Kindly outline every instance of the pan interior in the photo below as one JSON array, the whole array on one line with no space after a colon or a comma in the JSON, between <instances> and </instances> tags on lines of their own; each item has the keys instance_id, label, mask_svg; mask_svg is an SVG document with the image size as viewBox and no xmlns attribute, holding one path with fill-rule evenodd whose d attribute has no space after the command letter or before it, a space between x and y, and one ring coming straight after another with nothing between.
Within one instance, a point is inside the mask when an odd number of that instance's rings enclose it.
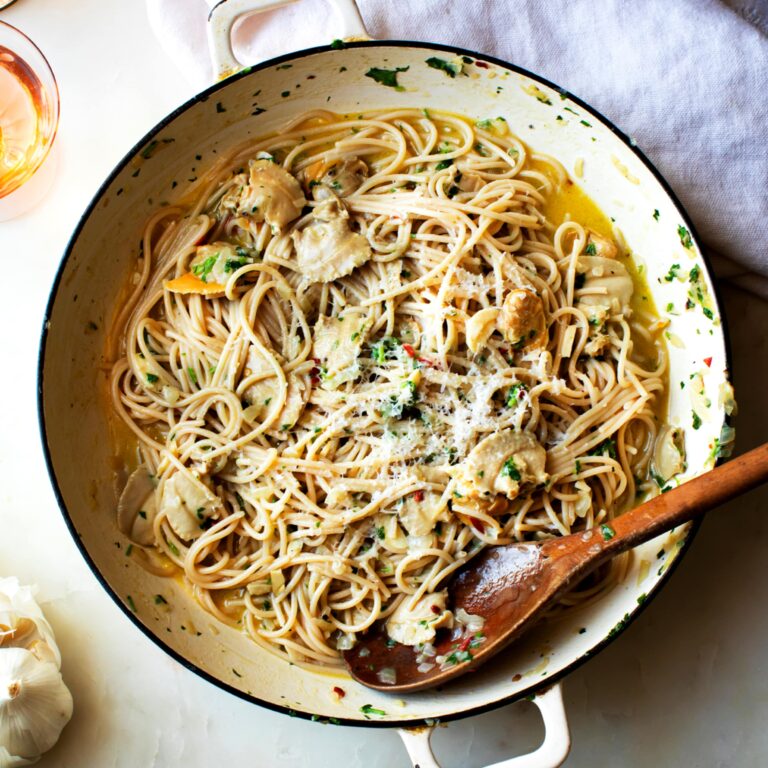
<instances>
[{"instance_id":1,"label":"pan interior","mask_svg":"<svg viewBox=\"0 0 768 768\"><path fill-rule=\"evenodd\" d=\"M338 672L292 666L257 647L243 635L212 620L175 580L152 576L124 556L128 543L118 532L113 519L116 499L104 369L105 333L135 259L144 220L162 203L173 202L182 189L229 147L247 137L267 133L302 111L327 108L343 114L397 105L459 112L480 119L504 115L513 131L533 148L557 157L623 233L637 263L644 267L657 307L685 307L691 285L683 279L665 280L673 262L701 270L705 290L714 290L699 250L683 247L678 228L691 226L650 166L599 115L552 86L487 59L463 61L464 73L454 77L425 63L430 57L455 60L458 52L413 44L359 44L340 50L319 49L303 55L283 57L229 80L193 100L152 131L122 162L95 199L72 240L52 293L41 360L41 415L52 476L73 531L85 555L129 616L161 645L216 683L268 706L329 719L388 724L454 717L522 695L556 677L618 631L658 585L681 550L688 529L677 530L637 549L625 581L599 602L560 620L545 623L487 667L435 693L427 692L400 699L360 687ZM686 427L689 477L712 467L714 446L726 417L724 405L728 374L724 337L718 309L710 319L699 308L671 316L668 339L670 362L670 422ZM700 428L691 430L691 394L687 383L695 372L701 374L704 390ZM365 75L371 67L398 69L402 91L387 87ZM387 714L366 716L360 708L369 704ZM340 699L333 687L341 687L347 695Z\"/></svg>"}]
</instances>

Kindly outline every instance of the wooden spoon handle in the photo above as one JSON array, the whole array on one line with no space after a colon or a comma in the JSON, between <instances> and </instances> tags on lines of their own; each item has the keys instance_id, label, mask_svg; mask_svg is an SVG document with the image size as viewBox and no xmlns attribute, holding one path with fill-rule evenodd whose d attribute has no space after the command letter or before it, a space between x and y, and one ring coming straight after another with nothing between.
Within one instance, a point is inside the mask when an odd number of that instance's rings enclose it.
<instances>
[{"instance_id":1,"label":"wooden spoon handle","mask_svg":"<svg viewBox=\"0 0 768 768\"><path fill-rule=\"evenodd\" d=\"M646 502L611 521L610 528L601 530L606 541L605 549L613 555L631 548L698 516L768 481L768 442L716 468Z\"/></svg>"}]
</instances>

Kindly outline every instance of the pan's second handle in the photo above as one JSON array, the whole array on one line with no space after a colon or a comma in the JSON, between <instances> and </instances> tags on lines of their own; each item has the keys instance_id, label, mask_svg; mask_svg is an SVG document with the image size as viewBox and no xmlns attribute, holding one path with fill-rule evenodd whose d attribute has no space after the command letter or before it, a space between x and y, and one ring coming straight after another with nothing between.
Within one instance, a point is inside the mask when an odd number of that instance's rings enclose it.
<instances>
[{"instance_id":1,"label":"pan's second handle","mask_svg":"<svg viewBox=\"0 0 768 768\"><path fill-rule=\"evenodd\" d=\"M207 31L208 41L215 79L221 80L242 69L245 64L236 59L232 45L232 30L236 21L244 16L277 9L298 0L207 0L211 7L208 18ZM355 0L327 0L333 7L340 24L337 36L341 39L370 39L368 35Z\"/></svg>"},{"instance_id":2,"label":"pan's second handle","mask_svg":"<svg viewBox=\"0 0 768 768\"><path fill-rule=\"evenodd\" d=\"M565 761L570 749L570 735L562 697L562 690L559 683L533 698L534 703L538 706L543 718L545 729L545 739L538 749L531 753L494 764L486 768L557 768ZM414 768L440 768L431 749L430 740L434 727L424 727L413 729L401 729L399 733L403 741Z\"/></svg>"}]
</instances>

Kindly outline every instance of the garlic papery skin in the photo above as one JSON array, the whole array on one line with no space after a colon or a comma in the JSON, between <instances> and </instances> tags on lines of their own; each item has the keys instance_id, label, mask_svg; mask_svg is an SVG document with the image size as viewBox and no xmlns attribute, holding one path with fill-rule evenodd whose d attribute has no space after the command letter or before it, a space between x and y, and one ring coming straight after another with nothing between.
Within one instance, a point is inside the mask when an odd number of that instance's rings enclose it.
<instances>
[{"instance_id":1,"label":"garlic papery skin","mask_svg":"<svg viewBox=\"0 0 768 768\"><path fill-rule=\"evenodd\" d=\"M63 681L57 665L49 661L42 661L29 650L18 648L2 648L0 652L0 768L30 764L56 743L62 730L71 717L73 709L72 696Z\"/></svg>"},{"instance_id":2,"label":"garlic papery skin","mask_svg":"<svg viewBox=\"0 0 768 768\"><path fill-rule=\"evenodd\" d=\"M0 578L0 649L12 647L29 649L43 661L51 661L59 668L61 663L60 653L54 638L53 631L34 598L34 588L27 586L21 586L16 578Z\"/></svg>"}]
</instances>

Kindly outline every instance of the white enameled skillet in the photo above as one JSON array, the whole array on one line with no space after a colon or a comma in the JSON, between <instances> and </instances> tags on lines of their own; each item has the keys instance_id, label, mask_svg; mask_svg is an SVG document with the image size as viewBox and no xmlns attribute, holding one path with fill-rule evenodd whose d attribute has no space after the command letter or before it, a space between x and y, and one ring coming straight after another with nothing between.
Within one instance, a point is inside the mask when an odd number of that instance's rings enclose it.
<instances>
[{"instance_id":1,"label":"white enameled skillet","mask_svg":"<svg viewBox=\"0 0 768 768\"><path fill-rule=\"evenodd\" d=\"M232 144L270 131L304 110L319 108L345 113L393 106L429 107L462 113L477 119L502 115L518 135L532 147L557 157L615 224L646 275L656 305L671 322L666 331L670 361L669 421L685 428L688 477L707 471L717 458L717 442L728 419L728 355L725 331L708 266L698 247L691 222L665 181L629 138L584 102L536 75L487 55L443 46L403 41L369 41L353 0L332 0L345 43L302 51L243 69L233 56L229 37L234 21L241 15L285 4L255 0L223 0L210 12L209 39L216 72L224 79L183 104L141 139L104 182L77 226L57 273L45 319L39 362L39 410L42 435L50 476L67 523L91 570L136 626L179 662L211 682L254 703L297 716L348 725L399 727L414 765L435 766L428 742L434 722L466 717L533 694L545 719L546 737L538 751L498 765L549 768L560 764L568 753L569 737L558 681L616 637L663 584L691 538L692 528L679 529L637 549L625 580L604 599L572 617L543 625L491 664L439 691L428 691L400 700L363 688L340 674L309 671L275 658L232 629L217 624L190 599L175 581L150 575L123 555L127 544L115 526L114 450L109 437L103 367L105 333L123 283L134 264L142 225L159 204L167 202ZM464 55L466 76L453 77L424 63L430 57L448 59ZM402 90L387 88L364 75L371 67L398 68ZM700 290L710 297L707 312L691 293ZM700 373L703 395L686 384ZM156 605L153 596L163 592L170 605ZM694 409L700 424L691 424Z\"/></svg>"}]
</instances>

